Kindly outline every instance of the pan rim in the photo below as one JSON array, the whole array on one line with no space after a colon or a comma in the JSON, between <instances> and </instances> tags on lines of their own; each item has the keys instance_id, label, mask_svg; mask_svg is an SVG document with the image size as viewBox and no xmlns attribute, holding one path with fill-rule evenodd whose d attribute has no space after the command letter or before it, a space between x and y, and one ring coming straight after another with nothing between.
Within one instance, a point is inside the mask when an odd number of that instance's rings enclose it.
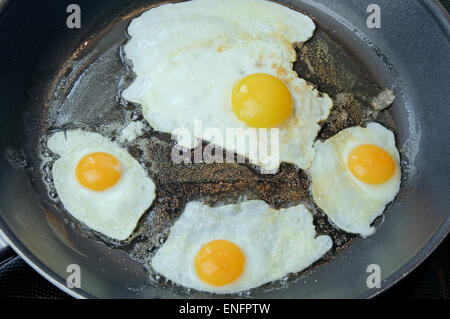
<instances>
[{"instance_id":1,"label":"pan rim","mask_svg":"<svg viewBox=\"0 0 450 319\"><path fill-rule=\"evenodd\" d=\"M64 292L73 297L77 299L86 299L97 298L85 291L82 293L77 290L73 290L68 288L63 282L64 282L63 278L54 272L46 265L30 252L18 239L14 238L15 237L10 230L4 223L4 221L0 219L0 237L4 240L6 244L16 252L18 256L24 260L27 264L52 284ZM9 234L4 230L7 229L8 233ZM12 240L11 238L15 239L17 240Z\"/></svg>"},{"instance_id":2,"label":"pan rim","mask_svg":"<svg viewBox=\"0 0 450 319\"><path fill-rule=\"evenodd\" d=\"M400 282L424 262L447 237L450 233L450 216L449 214L445 220L431 238L411 260L393 274L384 280L389 283L378 291L373 293L368 292L360 297L363 298L374 298L385 292ZM421 2L424 7L431 12L439 23L449 39L450 41L450 14L438 0L422 0Z\"/></svg>"},{"instance_id":3,"label":"pan rim","mask_svg":"<svg viewBox=\"0 0 450 319\"><path fill-rule=\"evenodd\" d=\"M15 237L0 218L0 236L26 263L47 280L55 286L76 299L96 299L97 297L92 295L86 291L81 289L71 289L66 286L62 277L55 273L46 265L32 254L17 240L10 240ZM389 284L383 286L374 293L368 292L356 297L358 299L369 299L374 298L383 293L397 284L419 266L444 240L450 233L450 216L448 216L441 226L434 234L425 246L421 248L420 252L412 259L400 269L384 280ZM8 235L5 230L8 229Z\"/></svg>"}]
</instances>

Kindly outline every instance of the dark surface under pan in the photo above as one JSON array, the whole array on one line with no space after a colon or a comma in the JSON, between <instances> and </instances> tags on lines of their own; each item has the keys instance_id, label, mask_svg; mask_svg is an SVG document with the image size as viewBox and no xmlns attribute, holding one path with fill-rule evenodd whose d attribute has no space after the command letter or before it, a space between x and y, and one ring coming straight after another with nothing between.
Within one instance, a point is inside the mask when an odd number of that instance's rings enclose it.
<instances>
[{"instance_id":1,"label":"dark surface under pan","mask_svg":"<svg viewBox=\"0 0 450 319\"><path fill-rule=\"evenodd\" d=\"M381 1L383 25L381 29L369 30L365 25L367 1L286 1L291 5L307 12L316 18L319 26L338 41L371 77L373 81L394 88L397 98L391 113L397 128L398 145L403 157L404 179L398 199L387 209L385 221L374 236L364 240L358 238L332 260L306 273L294 284L285 289L259 289L250 295L254 297L295 298L300 297L367 297L375 295L399 279L416 265L439 243L449 230L448 199L445 195L449 190L446 167L445 144L449 134L446 125L449 115L448 101L449 65L450 40L448 17L431 1L398 2ZM28 155L37 145L37 135L31 136L24 143L23 128L24 117L28 133L32 129L40 131L42 118L58 118L50 116L55 104L62 104L67 121L76 107L66 98L67 103L60 103L61 93L48 98L49 93L55 91L56 80L67 77L68 81L57 88L64 90L75 85L70 79L79 78L70 73L82 72L93 60L100 60L109 49L115 51L117 32L121 32L131 16L127 15L148 5L152 1L79 3L83 9L83 27L80 31L65 29L65 2L52 3L34 19L45 21L31 34L19 28L17 37L8 37L6 30L15 30L24 11L31 9L32 4L25 1L17 4L6 3L0 13L0 40L10 48L0 55L0 63L4 72L0 77L8 85L0 89L2 100L2 128L4 132L1 142L7 156L18 170L12 170L11 165L2 158L1 211L0 226L12 245L27 261L59 286L65 282L65 266L77 262L83 269L83 289L71 291L72 295L90 297L161 297L186 296L182 291L160 287L141 289L146 274L141 265L119 250L107 248L102 242L80 238L76 225L70 222L61 223L44 200L44 207L36 205L35 196L23 186L26 178L19 168L24 165L33 168L35 162L28 156L28 163L23 163L22 149ZM382 289L368 289L366 285L366 266L375 263L381 265L383 282ZM120 76L121 69L112 68L95 74L108 82L108 77ZM81 114L81 122L95 124L97 113ZM110 93L111 102L104 98L104 108L117 104L115 92ZM109 94L108 88L87 88L93 94ZM38 168L30 174L34 177L33 186L40 183ZM414 23L414 30L397 27L399 18L405 26ZM53 123L55 127L64 126L64 117L60 117L61 123ZM76 55L75 63L68 68L66 61L70 61ZM47 20L56 12L61 12L57 19ZM43 33L56 30L52 38ZM125 106L128 110L133 118L133 107ZM206 294L190 294L189 297L200 297ZM83 101L83 95L74 101ZM42 46L50 49L42 52Z\"/></svg>"}]
</instances>

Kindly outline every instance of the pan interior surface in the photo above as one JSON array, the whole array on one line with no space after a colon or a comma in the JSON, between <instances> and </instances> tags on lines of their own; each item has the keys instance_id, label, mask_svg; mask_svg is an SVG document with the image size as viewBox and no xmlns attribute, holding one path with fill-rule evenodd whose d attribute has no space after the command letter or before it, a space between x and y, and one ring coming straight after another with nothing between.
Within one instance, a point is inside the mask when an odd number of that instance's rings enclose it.
<instances>
[{"instance_id":1,"label":"pan interior surface","mask_svg":"<svg viewBox=\"0 0 450 319\"><path fill-rule=\"evenodd\" d=\"M70 127L74 115L82 123L98 127L100 132L109 131L108 122L119 126L124 124L114 122L118 112L124 112L130 119L142 117L134 106L121 101L119 93L122 87L102 87L101 83L119 83L124 86L131 81L120 59L121 45L126 39L124 31L130 20L157 2L152 1L90 2L82 0L84 27L79 30L70 30L52 23L64 24L66 3L50 4L53 11L62 13L60 18L41 24L38 34L26 34L24 27L18 31L36 48L45 44L50 48L65 48L45 53L34 49L35 56L26 61L27 50L21 50L24 59L16 59L12 65L1 65L14 86L9 93L5 87L0 91L6 105L2 119L10 119L10 123L2 123L15 138L2 137L1 144L6 156L1 159L1 227L4 234L25 259L64 289L68 264L78 264L83 271L82 288L69 291L74 296L116 298L215 297L208 294L171 289L164 285L147 285L148 274L141 263L129 257L126 248L113 243L106 244L101 238L82 238L78 224L55 213L51 196L43 182L36 152L43 126L42 119L52 119L52 123L44 123L51 128ZM384 220L374 236L364 239L357 239L328 262L317 266L286 288L276 289L271 286L255 290L250 297L261 298L306 298L369 297L377 294L411 270L436 246L449 231L448 200L445 195L449 190L448 178L435 179L446 171L445 135L439 130L447 130L448 110L445 104L449 93L439 88L449 82L450 71L440 58L450 51L449 25L439 24L435 9L428 0L412 5L403 0L398 2L380 1L383 12L383 28L369 30L366 25L368 1L284 1L282 2L313 16L316 23L331 36L368 72L375 82L394 89L397 99L390 112L396 125L398 147L402 154L404 177L398 198L386 210ZM434 39L416 39L395 27L397 18L394 13L406 8L424 16L413 28L435 28ZM0 16L0 26L11 27L25 9L21 3L10 5ZM373 264L380 265L382 281L381 289L367 287L367 267ZM423 58L435 41L443 44L424 65ZM37 197L27 185L28 177L23 171L24 166L29 172L33 188L38 190ZM79 112L77 105L92 104L91 112ZM53 28L58 31L52 39L45 38L44 31ZM46 18L45 13L36 8L35 20ZM82 87L91 81L101 86ZM12 43L11 48L21 49L20 44ZM0 33L1 40L7 42L6 34ZM406 24L411 16L402 16ZM85 72L93 66L97 72ZM51 116L56 109L61 116ZM186 176L190 181L196 174ZM61 94L65 103L60 103ZM434 154L432 159L425 154ZM64 92L75 92L68 96Z\"/></svg>"}]
</instances>

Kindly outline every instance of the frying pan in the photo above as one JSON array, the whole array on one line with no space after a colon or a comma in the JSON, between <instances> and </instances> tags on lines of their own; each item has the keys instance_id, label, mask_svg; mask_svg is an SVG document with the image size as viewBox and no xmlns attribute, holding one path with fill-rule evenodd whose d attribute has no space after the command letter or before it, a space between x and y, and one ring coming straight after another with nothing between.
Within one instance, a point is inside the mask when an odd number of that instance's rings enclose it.
<instances>
[{"instance_id":1,"label":"frying pan","mask_svg":"<svg viewBox=\"0 0 450 319\"><path fill-rule=\"evenodd\" d=\"M309 13L320 27L329 32L378 83L394 88L397 98L390 111L397 125L397 142L402 154L403 177L401 190L395 202L388 206L383 223L374 235L366 239L357 239L348 247L326 263L312 268L287 288L255 290L250 297L261 298L366 298L375 296L400 280L424 260L439 244L450 230L450 171L447 164L450 154L449 140L450 106L450 28L449 16L437 2L432 0L378 0L377 4L381 7L381 29L369 29L366 24L368 6L373 0L285 0L286 4ZM0 160L0 234L21 257L45 278L74 297L99 298L151 298L204 297L204 294L175 291L163 285L144 285L147 274L142 265L120 250L97 241L81 238L68 224L56 222L53 213L36 193L32 186L36 185L40 170L28 155L36 147L42 124L41 120L54 96L56 82L68 71L67 62L77 56L90 57L90 52L113 45L115 32L123 32L129 20L158 1L111 0L76 0L81 9L82 25L80 29L66 28L66 8L73 1L20 1L0 0L0 130L0 146L2 153ZM81 267L81 288L66 288L67 268L72 263ZM381 288L368 288L366 281L368 276L367 267L372 264L380 265L381 272ZM90 88L99 95L102 88Z\"/></svg>"}]
</instances>

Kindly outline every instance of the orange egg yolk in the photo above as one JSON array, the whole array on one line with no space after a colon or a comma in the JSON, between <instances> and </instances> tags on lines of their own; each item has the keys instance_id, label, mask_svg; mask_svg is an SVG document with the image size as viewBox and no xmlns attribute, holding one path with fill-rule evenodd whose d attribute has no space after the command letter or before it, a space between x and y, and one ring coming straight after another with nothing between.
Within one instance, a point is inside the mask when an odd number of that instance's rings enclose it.
<instances>
[{"instance_id":1,"label":"orange egg yolk","mask_svg":"<svg viewBox=\"0 0 450 319\"><path fill-rule=\"evenodd\" d=\"M103 191L115 185L119 180L121 176L121 166L117 158L110 154L101 152L92 153L82 158L79 162L76 168L76 176L79 183L90 190L99 191Z\"/></svg>"},{"instance_id":2,"label":"orange egg yolk","mask_svg":"<svg viewBox=\"0 0 450 319\"><path fill-rule=\"evenodd\" d=\"M348 158L348 166L353 175L358 179L365 183L374 185L375 184L381 184L388 181L394 174L396 167L396 165L391 155L381 148L374 145L362 145L355 148L350 154Z\"/></svg>"},{"instance_id":3,"label":"orange egg yolk","mask_svg":"<svg viewBox=\"0 0 450 319\"><path fill-rule=\"evenodd\" d=\"M278 78L268 74L256 73L245 77L234 86L231 99L232 104L232 108L237 117L251 127L258 128L271 128L276 127L284 123L292 116L294 107L291 93L284 83Z\"/></svg>"},{"instance_id":4,"label":"orange egg yolk","mask_svg":"<svg viewBox=\"0 0 450 319\"><path fill-rule=\"evenodd\" d=\"M204 245L198 252L195 258L195 269L198 276L202 281L210 285L218 287L232 283L240 277L244 269L245 263L245 257L240 247L229 241L225 240L214 240Z\"/></svg>"}]
</instances>

